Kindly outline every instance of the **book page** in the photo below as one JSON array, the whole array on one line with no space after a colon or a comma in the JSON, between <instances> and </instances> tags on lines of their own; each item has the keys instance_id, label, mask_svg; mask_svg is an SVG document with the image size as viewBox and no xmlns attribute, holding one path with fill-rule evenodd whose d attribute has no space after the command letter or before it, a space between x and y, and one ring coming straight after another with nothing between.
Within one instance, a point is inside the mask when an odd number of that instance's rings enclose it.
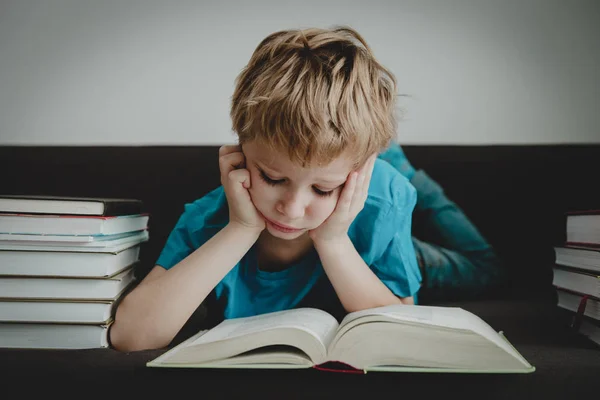
<instances>
[{"instance_id":1,"label":"book page","mask_svg":"<svg viewBox=\"0 0 600 400\"><path fill-rule=\"evenodd\" d=\"M319 309L301 308L276 312L249 317L232 319L226 320L195 340L189 345L193 345L217 341L224 340L276 328L294 328L306 331L315 337L326 346L333 337L338 327L338 322L333 316Z\"/></svg>"},{"instance_id":2,"label":"book page","mask_svg":"<svg viewBox=\"0 0 600 400\"><path fill-rule=\"evenodd\" d=\"M431 307L422 306L400 305L395 305L391 306L387 306L368 309L347 314L340 324L340 330L352 322L360 318L367 316L385 315L392 316L405 320L419 322L432 323L434 316Z\"/></svg>"},{"instance_id":3,"label":"book page","mask_svg":"<svg viewBox=\"0 0 600 400\"><path fill-rule=\"evenodd\" d=\"M398 304L370 309L348 314L341 323L337 339L348 329L354 325L362 323L362 320L367 320L376 321L378 316L393 320L413 322L427 325L443 327L453 329L469 330L482 336L502 349L518 358L525 363L528 364L526 360L510 345L488 324L479 317L459 307L450 307L407 305Z\"/></svg>"}]
</instances>

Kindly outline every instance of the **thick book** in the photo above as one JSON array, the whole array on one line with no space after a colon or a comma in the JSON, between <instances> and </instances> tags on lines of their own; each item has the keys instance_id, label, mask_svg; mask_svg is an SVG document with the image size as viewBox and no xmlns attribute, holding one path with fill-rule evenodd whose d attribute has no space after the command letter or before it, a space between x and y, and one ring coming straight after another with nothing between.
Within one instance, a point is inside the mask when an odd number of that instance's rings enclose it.
<instances>
[{"instance_id":1,"label":"thick book","mask_svg":"<svg viewBox=\"0 0 600 400\"><path fill-rule=\"evenodd\" d=\"M333 316L322 310L311 308L300 308L241 318L227 319L210 330L201 331L147 363L147 367L180 368L244 368L289 369L310 368L365 373L369 371L410 372L520 373L530 373L536 369L511 344L501 332L497 332L479 317L461 308L428 306L391 305L350 313L339 323Z\"/></svg>"},{"instance_id":2,"label":"thick book","mask_svg":"<svg viewBox=\"0 0 600 400\"><path fill-rule=\"evenodd\" d=\"M46 349L82 349L105 348L109 347L108 334L108 330L111 322L101 325L71 324L51 324L9 323L0 323L0 348Z\"/></svg>"},{"instance_id":3,"label":"thick book","mask_svg":"<svg viewBox=\"0 0 600 400\"><path fill-rule=\"evenodd\" d=\"M85 215L106 216L115 216L124 215L141 214L143 204L141 200L137 199L103 198L76 197L60 196L27 195L0 195L0 213L46 214Z\"/></svg>"},{"instance_id":4,"label":"thick book","mask_svg":"<svg viewBox=\"0 0 600 400\"><path fill-rule=\"evenodd\" d=\"M552 283L554 286L559 287L598 298L600 298L600 274L574 268L556 265L553 269L553 279Z\"/></svg>"},{"instance_id":5,"label":"thick book","mask_svg":"<svg viewBox=\"0 0 600 400\"><path fill-rule=\"evenodd\" d=\"M52 215L17 214L0 214L0 234L27 235L64 235L68 236L89 235L95 236L123 234L125 233L146 230L148 227L149 215L145 214L110 217L78 216Z\"/></svg>"},{"instance_id":6,"label":"thick book","mask_svg":"<svg viewBox=\"0 0 600 400\"><path fill-rule=\"evenodd\" d=\"M596 247L600 247L600 210L589 210L585 211L574 211L567 213L566 220L566 245L582 245Z\"/></svg>"},{"instance_id":7,"label":"thick book","mask_svg":"<svg viewBox=\"0 0 600 400\"><path fill-rule=\"evenodd\" d=\"M121 235L95 236L67 236L45 235L6 235L0 234L0 250L48 251L71 252L116 252L130 247L135 244L140 244L149 241L149 234L148 230Z\"/></svg>"},{"instance_id":8,"label":"thick book","mask_svg":"<svg viewBox=\"0 0 600 400\"><path fill-rule=\"evenodd\" d=\"M568 311L574 312L578 312L581 303L585 295L583 293L579 293L562 288L556 287L558 301L557 302L557 306ZM596 320L600 320L600 298L588 297L586 300L583 315Z\"/></svg>"},{"instance_id":9,"label":"thick book","mask_svg":"<svg viewBox=\"0 0 600 400\"><path fill-rule=\"evenodd\" d=\"M555 264L586 270L596 272L600 272L600 249L591 249L572 247L554 246L555 254Z\"/></svg>"},{"instance_id":10,"label":"thick book","mask_svg":"<svg viewBox=\"0 0 600 400\"><path fill-rule=\"evenodd\" d=\"M94 300L110 300L114 298L124 291L134 280L134 268L130 268L118 274L107 278L67 278L45 277L0 277L0 299L33 299Z\"/></svg>"},{"instance_id":11,"label":"thick book","mask_svg":"<svg viewBox=\"0 0 600 400\"><path fill-rule=\"evenodd\" d=\"M15 276L77 277L90 277L101 278L111 276L130 267L139 261L140 246L136 245L117 252L76 252L5 250L0 250L0 276L10 275Z\"/></svg>"},{"instance_id":12,"label":"thick book","mask_svg":"<svg viewBox=\"0 0 600 400\"><path fill-rule=\"evenodd\" d=\"M32 323L93 324L107 324L114 316L119 295L115 299L102 301L76 301L56 300L52 301L34 300L9 300L11 299L0 300L0 322Z\"/></svg>"}]
</instances>

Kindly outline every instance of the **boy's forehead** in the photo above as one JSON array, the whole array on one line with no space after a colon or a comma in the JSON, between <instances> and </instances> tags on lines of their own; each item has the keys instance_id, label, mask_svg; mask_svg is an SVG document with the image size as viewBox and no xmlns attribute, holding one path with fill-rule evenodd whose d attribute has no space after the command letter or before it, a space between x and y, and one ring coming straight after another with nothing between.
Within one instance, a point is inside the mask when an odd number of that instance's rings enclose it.
<instances>
[{"instance_id":1,"label":"boy's forehead","mask_svg":"<svg viewBox=\"0 0 600 400\"><path fill-rule=\"evenodd\" d=\"M352 170L353 160L348 153L343 153L339 156L334 158L330 163L323 165L312 164L304 167L290 159L289 154L286 150L278 150L272 149L268 146L253 142L244 145L243 150L250 158L279 172L284 173L293 171L297 173L301 172L322 175L333 180L340 179L345 179L346 175Z\"/></svg>"}]
</instances>

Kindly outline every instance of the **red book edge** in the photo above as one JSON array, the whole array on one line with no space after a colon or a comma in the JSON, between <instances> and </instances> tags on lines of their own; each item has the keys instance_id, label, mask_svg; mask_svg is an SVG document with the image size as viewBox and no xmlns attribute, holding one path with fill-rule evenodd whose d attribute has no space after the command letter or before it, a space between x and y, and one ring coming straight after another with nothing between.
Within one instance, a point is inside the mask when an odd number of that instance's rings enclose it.
<instances>
[{"instance_id":1,"label":"red book edge","mask_svg":"<svg viewBox=\"0 0 600 400\"><path fill-rule=\"evenodd\" d=\"M355 368L352 366L343 362L335 361L330 361L318 365L314 365L313 368L320 371L332 372L336 373L359 374L366 374L366 371L359 369Z\"/></svg>"},{"instance_id":2,"label":"red book edge","mask_svg":"<svg viewBox=\"0 0 600 400\"><path fill-rule=\"evenodd\" d=\"M556 289L576 295L581 296L581 299L578 306L577 310L574 315L571 321L570 327L576 331L579 331L582 321L583 320L588 299L599 300L594 296L582 293L569 289L554 285Z\"/></svg>"},{"instance_id":3,"label":"red book edge","mask_svg":"<svg viewBox=\"0 0 600 400\"><path fill-rule=\"evenodd\" d=\"M580 248L589 248L593 250L600 249L600 243L594 243L578 242L566 241L563 247ZM559 247L561 246L556 246Z\"/></svg>"},{"instance_id":4,"label":"red book edge","mask_svg":"<svg viewBox=\"0 0 600 400\"><path fill-rule=\"evenodd\" d=\"M571 327L577 331L579 331L586 307L588 298L591 296L587 295L584 295L581 300L576 313L573 318L571 325Z\"/></svg>"}]
</instances>

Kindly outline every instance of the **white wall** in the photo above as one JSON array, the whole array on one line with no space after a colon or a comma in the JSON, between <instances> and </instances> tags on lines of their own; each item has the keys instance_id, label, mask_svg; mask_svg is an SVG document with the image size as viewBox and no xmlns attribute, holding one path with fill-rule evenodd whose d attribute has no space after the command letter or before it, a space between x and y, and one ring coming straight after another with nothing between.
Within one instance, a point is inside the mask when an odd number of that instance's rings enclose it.
<instances>
[{"instance_id":1,"label":"white wall","mask_svg":"<svg viewBox=\"0 0 600 400\"><path fill-rule=\"evenodd\" d=\"M349 24L362 33L382 63L397 75L401 92L411 94L414 98L400 102L406 113L399 130L403 144L505 144L600 143L600 1L529 0L347 1L304 0L300 1L258 0L251 1L49 0L0 0L0 144L79 145L152 145L219 144L235 141L228 114L234 80L260 40L277 29Z\"/></svg>"}]
</instances>

